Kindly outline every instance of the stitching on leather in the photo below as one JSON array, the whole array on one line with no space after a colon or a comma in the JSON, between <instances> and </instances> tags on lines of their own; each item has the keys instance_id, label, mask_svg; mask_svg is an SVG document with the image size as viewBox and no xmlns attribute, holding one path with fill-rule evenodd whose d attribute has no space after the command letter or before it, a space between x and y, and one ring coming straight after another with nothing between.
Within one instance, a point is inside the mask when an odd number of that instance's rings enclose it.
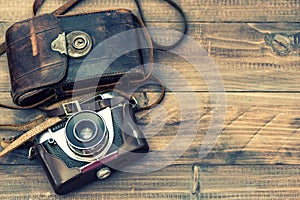
<instances>
[{"instance_id":1,"label":"stitching on leather","mask_svg":"<svg viewBox=\"0 0 300 200\"><path fill-rule=\"evenodd\" d=\"M22 40L29 39L31 35L31 34L28 35L23 37L18 40L16 40L12 42L7 44L7 48L8 48L19 42L24 41ZM58 23L58 26L52 27L52 28L37 32L36 33L37 35L41 34L45 32L47 32L57 29L59 29L60 30L61 28Z\"/></svg>"},{"instance_id":2,"label":"stitching on leather","mask_svg":"<svg viewBox=\"0 0 300 200\"><path fill-rule=\"evenodd\" d=\"M20 76L14 79L13 80L13 81L17 81L23 78L25 77L23 76L30 76L38 71L42 71L47 70L53 68L55 68L61 66L61 63L63 63L63 61L58 61L60 62L53 63L49 65L41 66L43 67L35 68L35 69L30 71L26 73L24 73Z\"/></svg>"},{"instance_id":3,"label":"stitching on leather","mask_svg":"<svg viewBox=\"0 0 300 200\"><path fill-rule=\"evenodd\" d=\"M37 34L47 31L57 28L61 28L59 19L51 14L43 14L45 15L38 16L34 18L32 18L18 22L17 22L7 29L6 34L7 32L6 37L9 37L11 31L12 32L17 32L13 29L16 28L16 25L27 24L32 20L35 19L35 21L40 19L37 19L45 16L51 16L55 22L55 26L50 28L47 27L45 30L37 32L35 33ZM32 36L30 35L31 34L27 35L18 40L13 42L13 43L10 44L13 44L14 43L22 40L27 38L28 37Z\"/></svg>"},{"instance_id":4,"label":"stitching on leather","mask_svg":"<svg viewBox=\"0 0 300 200\"><path fill-rule=\"evenodd\" d=\"M65 76L66 72L65 72L66 70L64 70L64 73L63 73L55 79L54 79L51 81L45 83L39 84L35 87L33 88L37 88L50 85L58 82L59 81ZM56 68L57 66L61 66L61 64L57 63L55 64L53 64L41 69L40 71L48 70L52 68ZM31 89L32 89L32 87L30 88L23 88L23 89L18 91L18 93L23 93ZM27 77L23 77L21 78L17 78L19 79L14 80L14 83L23 78L25 78ZM61 63L67 63L63 61L62 61ZM64 68L65 69L65 65ZM33 74L32 72L31 74Z\"/></svg>"},{"instance_id":5,"label":"stitching on leather","mask_svg":"<svg viewBox=\"0 0 300 200\"><path fill-rule=\"evenodd\" d=\"M119 8L115 9L110 9L98 11L92 12L83 13L71 14L60 15L56 15L58 18L73 17L79 16L90 15L101 13L108 13L114 11L119 11L118 13L124 14L128 14L127 13L133 15L134 15L132 11L126 8ZM126 13L122 12L122 11L126 11Z\"/></svg>"}]
</instances>

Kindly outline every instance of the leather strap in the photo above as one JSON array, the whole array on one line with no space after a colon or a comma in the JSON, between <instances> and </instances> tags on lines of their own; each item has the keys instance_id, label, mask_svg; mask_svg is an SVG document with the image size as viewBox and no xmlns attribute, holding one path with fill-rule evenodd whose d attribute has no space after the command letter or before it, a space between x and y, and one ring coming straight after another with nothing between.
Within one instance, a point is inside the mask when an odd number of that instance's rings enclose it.
<instances>
[{"instance_id":1,"label":"leather strap","mask_svg":"<svg viewBox=\"0 0 300 200\"><path fill-rule=\"evenodd\" d=\"M184 23L182 34L183 32L183 34L179 40L173 44L169 46L161 45L151 39L154 45L154 48L162 50L168 50L173 48L177 46L184 39L184 35L188 32L187 18L181 7L171 0L163 0L165 1L169 4L176 10L178 11L181 16L183 20L183 25ZM79 2L82 0L70 0L62 6L57 9L52 13L56 15L61 15L65 13L69 10ZM33 6L32 15L35 16L37 12L44 2L44 0L35 0ZM139 0L135 0L140 16L144 24L145 24L145 19L142 10ZM5 46L5 42L4 42L0 44L0 55L2 55L6 50Z\"/></svg>"},{"instance_id":2,"label":"leather strap","mask_svg":"<svg viewBox=\"0 0 300 200\"><path fill-rule=\"evenodd\" d=\"M70 9L77 3L81 0L70 0L62 6L57 9L52 13L55 15L61 15L68 11ZM45 0L35 0L33 4L32 11L32 16L34 16L36 15L38 10L40 9L43 4ZM3 41L0 45L0 55L1 55L6 52L6 43L4 42Z\"/></svg>"},{"instance_id":3,"label":"leather strap","mask_svg":"<svg viewBox=\"0 0 300 200\"><path fill-rule=\"evenodd\" d=\"M64 117L69 113L75 113L79 111L79 109L84 110L89 110L98 111L104 108L109 107L113 107L121 103L125 100L125 97L129 102L131 98L131 97L120 90L114 89L114 92L118 93L121 96L114 97L110 99L102 99L94 101L87 101L83 102L78 105L77 101L72 101L68 103L63 104L60 107L52 109L41 109L46 112L48 117ZM153 108L159 104L163 99L165 95L165 87L161 80L154 77L150 77L152 78L149 80L155 81L147 85L153 85L155 84L160 86L161 88L160 95L156 101L150 105L146 106L143 107L138 105L138 109L134 110L136 111L147 110ZM80 108L77 107L80 106Z\"/></svg>"},{"instance_id":4,"label":"leather strap","mask_svg":"<svg viewBox=\"0 0 300 200\"><path fill-rule=\"evenodd\" d=\"M50 117L51 115L51 118L49 118L45 121L41 123L25 133L21 135L13 141L6 143L5 149L0 152L0 158L6 155L10 152L16 149L26 142L27 141L33 138L50 127L62 121L65 118L60 118L68 115L65 111L67 107L62 107L51 110L46 111ZM124 101L124 98L120 97L115 97L112 99L103 99L96 101L88 102L84 102L80 105L80 109L85 110L91 110L98 111L103 109L107 107L113 107L119 104ZM74 113L79 111L77 106L72 106L75 104L69 103L68 106L68 113ZM52 116L57 116L55 117Z\"/></svg>"},{"instance_id":5,"label":"leather strap","mask_svg":"<svg viewBox=\"0 0 300 200\"><path fill-rule=\"evenodd\" d=\"M166 51L174 48L180 44L185 37L186 33L187 35L188 29L187 18L184 12L180 6L173 1L171 0L163 0L166 2L176 10L181 16L183 20L183 28L181 37L173 44L171 45L163 45L159 44L152 39L152 36L151 38L154 48L159 50ZM135 0L138 10L140 14L141 19L145 25L147 27L144 16L141 6L140 2L139 0Z\"/></svg>"},{"instance_id":6,"label":"leather strap","mask_svg":"<svg viewBox=\"0 0 300 200\"><path fill-rule=\"evenodd\" d=\"M175 9L179 13L183 20L183 26L182 35L174 44L167 46L169 45L163 45L159 44L152 39L152 37L150 37L152 41L153 45L155 49L162 50L164 51L172 49L179 45L181 43L188 31L187 17L186 16L181 7L173 1L171 0L163 0L166 2ZM78 3L79 2L84 0L71 0L53 12L54 15L61 15L65 13ZM142 21L145 26L146 27L147 27L142 9L140 2L140 0L134 0L135 3L137 7ZM34 0L37 1L42 1L40 0Z\"/></svg>"},{"instance_id":7,"label":"leather strap","mask_svg":"<svg viewBox=\"0 0 300 200\"><path fill-rule=\"evenodd\" d=\"M0 107L3 108L11 109L16 110L23 110L35 108L44 103L48 101L56 96L54 93L53 95L51 95L43 100L35 104L33 104L29 106L17 106L5 104L0 103ZM1 124L0 126L1 128Z\"/></svg>"},{"instance_id":8,"label":"leather strap","mask_svg":"<svg viewBox=\"0 0 300 200\"><path fill-rule=\"evenodd\" d=\"M47 117L46 115L43 115L27 123L17 124L0 124L0 129L3 130L21 131L27 131L35 127L43 122ZM34 105L26 107L21 107L8 105L4 104L0 104L0 107L10 109L18 110L22 110L36 107L38 105ZM2 141L0 142L6 141L11 139L2 138ZM53 97L54 96L47 98L48 100ZM48 101L47 100L43 100L46 101ZM2 144L1 146L3 147Z\"/></svg>"},{"instance_id":9,"label":"leather strap","mask_svg":"<svg viewBox=\"0 0 300 200\"><path fill-rule=\"evenodd\" d=\"M163 45L159 44L152 39L152 36L151 38L154 48L160 50L166 51L174 48L180 44L184 38L188 31L187 17L181 7L172 0L163 0L166 2L176 10L180 15L183 20L183 26L182 35L174 44L170 45ZM61 15L65 13L73 7L78 3L84 0L70 0L62 6L57 9L52 13L55 15ZM145 20L145 19L140 2L140 0L134 0L135 3L137 7L142 21L146 28L147 27ZM45 0L35 0L34 5L38 5L38 7L34 7L33 12L35 16L36 13L35 9L36 11L41 6L44 1Z\"/></svg>"},{"instance_id":10,"label":"leather strap","mask_svg":"<svg viewBox=\"0 0 300 200\"><path fill-rule=\"evenodd\" d=\"M62 108L53 110L51 110L53 111L48 110L48 115L52 117L41 123L37 119L30 123L30 125L36 125L36 126L23 134L7 146L4 150L0 152L0 157L2 157L20 146L27 141L33 138L50 127L54 125L62 120L59 116L63 116L66 114L65 109L67 108L63 108L63 113ZM71 0L53 12L53 14L58 15L64 14L66 12L81 0ZM82 104L83 109L93 110L97 110L103 107L112 106L108 100L105 100L100 103L92 105L90 104ZM183 12L179 6L170 0L166 0L169 4L173 6L182 16L185 24L183 33L185 34L187 31L187 23L186 18ZM165 94L165 90L164 86L158 78L157 80L161 86L162 91L160 96L157 101L153 104L149 106L143 107L140 110L148 109L159 104L162 100ZM184 36L174 44L170 46L165 46L159 45L155 42L155 48L162 50L167 50L176 46L182 41ZM4 128L18 130L29 128L29 124L26 125L3 125ZM33 15L35 15L38 10L41 6L45 0L35 0L33 7ZM7 108L16 109L26 109L35 107L38 105L34 105L27 107L23 107L9 106L0 104L0 106ZM148 74L143 80L135 81L137 82L132 81L132 83L141 83L141 81L145 81L151 78L153 68L151 66ZM145 22L139 1L135 0L139 10L142 19L140 23L146 27ZM5 52L5 42L0 45L0 55ZM153 41L150 35L147 35L148 31L145 31L146 39L150 38L152 45ZM107 88L117 86L114 84L109 84L104 86ZM153 60L153 48L150 55L150 59ZM74 108L71 105L71 111L72 113Z\"/></svg>"},{"instance_id":11,"label":"leather strap","mask_svg":"<svg viewBox=\"0 0 300 200\"><path fill-rule=\"evenodd\" d=\"M143 110L147 110L151 109L155 107L161 103L165 96L166 91L164 90L166 90L164 85L161 80L155 77L151 77L150 80L151 81L155 81L147 85L155 85L153 84L160 86L160 95L157 99L156 101L149 105L148 106L140 107L138 108L142 111Z\"/></svg>"},{"instance_id":12,"label":"leather strap","mask_svg":"<svg viewBox=\"0 0 300 200\"><path fill-rule=\"evenodd\" d=\"M53 117L55 118L50 118L38 125L32 129L28 131L22 135L10 144L3 150L0 153L0 158L6 155L10 152L16 149L27 141L33 138L50 127L53 126L59 122L63 120L62 119L58 117Z\"/></svg>"},{"instance_id":13,"label":"leather strap","mask_svg":"<svg viewBox=\"0 0 300 200\"><path fill-rule=\"evenodd\" d=\"M62 6L57 9L52 13L55 15L61 15L65 13L78 3L80 0L70 0Z\"/></svg>"},{"instance_id":14,"label":"leather strap","mask_svg":"<svg viewBox=\"0 0 300 200\"><path fill-rule=\"evenodd\" d=\"M154 66L153 67L154 60L154 56L153 45L153 41L150 34L146 29L146 26L145 22L143 17L141 19L137 18L137 21L138 19L140 25L145 28L145 29L142 29L148 44L149 44L149 49L151 49L149 55L150 62L150 66L148 74L142 79L141 80L129 79L130 84L139 84L146 81L147 80L151 77ZM78 3L84 0L69 0L68 2L63 5L53 12L51 12L55 15L63 15ZM143 13L141 11L141 7L138 0L135 0L137 6L141 16L143 16L143 15ZM175 46L174 47L180 43L182 39L179 39L181 40L174 45L171 46ZM177 4L172 2L172 6ZM173 7L177 9L178 6L179 10L180 8L178 5L177 7ZM186 23L186 19L185 22L185 27L187 27ZM169 2L171 0L167 0L168 4ZM183 15L184 15L183 11L181 10ZM41 0L37 0L35 1L39 1ZM124 80L124 76L122 79Z\"/></svg>"},{"instance_id":15,"label":"leather strap","mask_svg":"<svg viewBox=\"0 0 300 200\"><path fill-rule=\"evenodd\" d=\"M107 84L99 85L96 90L105 90L114 88L118 84L119 86L120 84L123 89L126 89L126 84L129 85L129 84L133 87L144 82L150 78L151 77L154 66L154 54L151 36L149 32L147 31L146 26L144 23L144 21L139 18L137 18L137 19L142 27L145 27L142 29L144 36L145 34L145 39L149 45L149 50L150 48L149 54L150 66L147 75L141 79L137 79L133 77L130 77L130 74L126 74L126 75L122 77L122 82ZM55 15L60 15L64 14L74 6L82 0L69 0L69 1L57 9L53 12L51 12ZM0 102L0 107L12 109L28 109L37 107L41 105L54 97L56 97L56 94L52 94L54 95L40 102L37 102L36 104L25 107L14 106L2 104ZM40 7L41 7L44 2L44 0L35 0L35 1L33 5L33 14L34 16ZM60 92L59 98L63 96L68 97L68 95L72 95L73 90L69 91L60 90L56 90ZM0 49L2 49L2 54L6 51L5 47L5 43L0 44ZM80 94L80 90L76 90L76 94ZM85 93L88 88L87 88L84 89ZM125 84L125 80L129 80L126 82ZM0 53L1 55L1 50ZM124 77L127 76L129 77Z\"/></svg>"},{"instance_id":16,"label":"leather strap","mask_svg":"<svg viewBox=\"0 0 300 200\"><path fill-rule=\"evenodd\" d=\"M44 121L47 117L43 115L39 117L34 120L27 123L17 124L1 124L0 129L4 130L21 131L19 132L24 131L25 131L29 130L33 128Z\"/></svg>"},{"instance_id":17,"label":"leather strap","mask_svg":"<svg viewBox=\"0 0 300 200\"><path fill-rule=\"evenodd\" d=\"M0 55L1 55L6 52L6 42L4 42L0 44Z\"/></svg>"},{"instance_id":18,"label":"leather strap","mask_svg":"<svg viewBox=\"0 0 300 200\"><path fill-rule=\"evenodd\" d=\"M183 20L184 25L181 38L173 44L168 46L164 45L161 45L154 41L151 36L147 31L144 31L145 36L146 34L146 39L150 37L151 42L148 41L149 45L151 43L154 49L164 50L168 50L173 48L180 44L188 31L187 18L181 7L171 0L163 0L165 1L169 4L176 10L178 11L181 16ZM68 11L78 3L83 0L69 0L69 1L54 11L53 12L54 15L61 15L67 12ZM134 0L138 9L141 18L140 23L142 26L147 27L142 9L139 0ZM38 10L42 5L44 2L44 0L35 0L33 6L33 16L35 16ZM132 83L138 83L142 82L146 80L151 76L153 68L153 66L151 66L148 74L143 80L133 81L129 81ZM0 55L4 53L6 51L5 42L1 44L0 45ZM153 58L153 52L151 49L150 54L150 59L152 62ZM30 107L28 108L31 108L37 106L35 105Z\"/></svg>"},{"instance_id":19,"label":"leather strap","mask_svg":"<svg viewBox=\"0 0 300 200\"><path fill-rule=\"evenodd\" d=\"M32 16L35 16L39 8L41 7L45 0L35 0L33 5L32 12Z\"/></svg>"},{"instance_id":20,"label":"leather strap","mask_svg":"<svg viewBox=\"0 0 300 200\"><path fill-rule=\"evenodd\" d=\"M45 110L49 118L50 117L64 117L68 115L68 114L72 114L77 112L80 110L78 109L84 110L88 110L99 111L105 108L109 107L113 107L123 102L125 98L121 97L115 97L111 99L102 99L94 101L88 102L84 102L78 105L77 102L72 102L64 104L60 107L50 110Z\"/></svg>"}]
</instances>

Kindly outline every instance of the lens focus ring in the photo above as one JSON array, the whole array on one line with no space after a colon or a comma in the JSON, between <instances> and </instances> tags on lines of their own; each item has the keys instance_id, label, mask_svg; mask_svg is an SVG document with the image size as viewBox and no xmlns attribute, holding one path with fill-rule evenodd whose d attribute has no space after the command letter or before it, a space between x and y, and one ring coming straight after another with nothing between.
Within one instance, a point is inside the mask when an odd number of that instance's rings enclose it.
<instances>
[{"instance_id":1,"label":"lens focus ring","mask_svg":"<svg viewBox=\"0 0 300 200\"><path fill-rule=\"evenodd\" d=\"M65 134L68 145L73 152L79 155L84 156L90 156L94 155L98 153L106 146L108 139L108 133L107 128L105 122L101 116L96 113L92 111L84 111L77 113L69 118L66 125Z\"/></svg>"}]
</instances>

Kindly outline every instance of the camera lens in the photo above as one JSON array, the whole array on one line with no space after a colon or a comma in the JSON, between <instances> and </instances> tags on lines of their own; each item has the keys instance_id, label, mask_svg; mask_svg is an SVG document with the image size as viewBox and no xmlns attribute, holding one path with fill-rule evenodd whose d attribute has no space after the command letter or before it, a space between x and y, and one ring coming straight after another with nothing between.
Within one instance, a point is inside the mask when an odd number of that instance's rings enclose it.
<instances>
[{"instance_id":1,"label":"camera lens","mask_svg":"<svg viewBox=\"0 0 300 200\"><path fill-rule=\"evenodd\" d=\"M70 118L67 122L65 132L68 145L73 152L79 155L84 156L91 156L96 154L100 152L106 145L108 141L108 133L106 125L104 120L101 116L96 113L92 111L84 111L77 113Z\"/></svg>"},{"instance_id":2,"label":"camera lens","mask_svg":"<svg viewBox=\"0 0 300 200\"><path fill-rule=\"evenodd\" d=\"M94 121L88 120L82 120L78 122L75 124L73 132L76 139L82 142L88 142L92 140L96 135L98 130L97 126ZM102 130L101 130L102 132L104 131Z\"/></svg>"}]
</instances>

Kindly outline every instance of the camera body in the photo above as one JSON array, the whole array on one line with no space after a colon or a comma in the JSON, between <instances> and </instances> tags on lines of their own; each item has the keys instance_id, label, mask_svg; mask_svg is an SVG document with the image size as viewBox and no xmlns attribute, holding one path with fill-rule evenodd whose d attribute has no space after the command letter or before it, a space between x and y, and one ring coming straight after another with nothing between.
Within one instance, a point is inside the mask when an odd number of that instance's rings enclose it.
<instances>
[{"instance_id":1,"label":"camera body","mask_svg":"<svg viewBox=\"0 0 300 200\"><path fill-rule=\"evenodd\" d=\"M111 107L107 107L98 111L86 110L80 110L38 136L36 140L35 150L42 163L53 188L57 194L66 194L92 181L108 177L112 169L120 169L121 167L136 161L143 156L150 150L141 130L137 126L134 112L131 106L128 102L123 102Z\"/></svg>"}]
</instances>

